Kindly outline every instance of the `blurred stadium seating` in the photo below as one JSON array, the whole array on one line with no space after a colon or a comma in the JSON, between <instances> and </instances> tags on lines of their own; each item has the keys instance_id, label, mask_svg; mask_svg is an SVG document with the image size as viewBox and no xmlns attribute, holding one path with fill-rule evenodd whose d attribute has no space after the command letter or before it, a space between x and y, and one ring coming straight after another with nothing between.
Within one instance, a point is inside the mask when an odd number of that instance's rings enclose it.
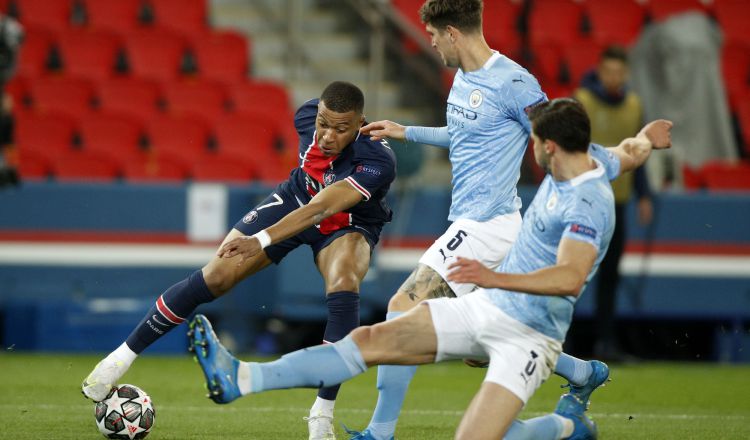
<instances>
[{"instance_id":1,"label":"blurred stadium seating","mask_svg":"<svg viewBox=\"0 0 750 440\"><path fill-rule=\"evenodd\" d=\"M170 181L177 176L192 177L185 170L192 169L201 156L192 156L194 144L206 145L216 123L231 112L243 112L245 120L255 118L254 124L270 123L275 134L233 143L236 150L259 148L263 153L254 157L270 157L269 171L258 172L254 167L243 175L262 176L268 182L281 180L285 174L278 172L279 162L289 166L287 150L297 146L292 131L289 95L283 86L249 77L250 58L248 38L234 31L213 29L210 25L206 0L8 0L2 6L25 26L26 38L20 50L18 76L6 85L6 90L14 99L20 126L17 145L24 177L57 176L57 172L71 171L71 165L58 166L54 163L61 148L69 149L82 142L84 157L89 152L99 152L115 159L116 171L107 175L154 180L163 175ZM187 117L201 120L188 132L196 132L195 126L201 127L201 140L192 139L184 148L180 144L188 136L172 135L156 126L162 122ZM150 144L158 163L163 153L182 163L180 172L171 166L133 166L139 155L148 156ZM29 121L42 120L40 127L55 123L49 114L66 116L53 130L29 130ZM92 177L99 176L98 171L82 165L74 170L79 175L91 170ZM268 105L270 118L257 112L257 101ZM144 138L146 149L142 148L140 129L135 126L149 127ZM239 182L232 166L226 171L236 177L227 180ZM259 139L268 141L269 145L260 145ZM222 165L217 162L212 164L212 170ZM170 121L169 128L178 128Z\"/></svg>"}]
</instances>

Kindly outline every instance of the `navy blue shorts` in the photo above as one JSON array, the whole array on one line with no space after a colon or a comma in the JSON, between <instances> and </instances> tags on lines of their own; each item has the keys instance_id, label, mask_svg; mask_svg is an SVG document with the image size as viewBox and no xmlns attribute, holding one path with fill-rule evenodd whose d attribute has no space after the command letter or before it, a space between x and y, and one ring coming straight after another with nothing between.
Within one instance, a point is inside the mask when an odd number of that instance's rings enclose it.
<instances>
[{"instance_id":1,"label":"navy blue shorts","mask_svg":"<svg viewBox=\"0 0 750 440\"><path fill-rule=\"evenodd\" d=\"M303 244L309 245L315 257L323 249L340 236L354 232L362 234L370 245L371 253L379 240L379 236L383 225L364 225L354 224L335 231L327 235L323 234L314 226L307 229L298 234L283 241L269 246L264 249L270 260L277 264L290 252ZM301 206L294 195L286 188L287 183L285 182L277 186L273 193L266 198L235 224L233 228L249 236L271 226L291 212Z\"/></svg>"}]
</instances>

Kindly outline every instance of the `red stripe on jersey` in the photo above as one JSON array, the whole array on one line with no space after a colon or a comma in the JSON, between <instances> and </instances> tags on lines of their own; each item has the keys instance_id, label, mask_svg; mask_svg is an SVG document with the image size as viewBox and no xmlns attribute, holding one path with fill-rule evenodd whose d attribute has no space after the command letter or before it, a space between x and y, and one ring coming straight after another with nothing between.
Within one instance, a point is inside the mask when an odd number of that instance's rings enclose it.
<instances>
[{"instance_id":1,"label":"red stripe on jersey","mask_svg":"<svg viewBox=\"0 0 750 440\"><path fill-rule=\"evenodd\" d=\"M160 313L168 320L174 324L177 325L184 322L184 318L179 317L170 310L163 300L162 296L159 296L156 303L157 308Z\"/></svg>"},{"instance_id":2,"label":"red stripe on jersey","mask_svg":"<svg viewBox=\"0 0 750 440\"><path fill-rule=\"evenodd\" d=\"M364 196L366 200L370 200L371 194L367 190L354 179L350 176L344 179L351 184L354 188Z\"/></svg>"},{"instance_id":3,"label":"red stripe on jersey","mask_svg":"<svg viewBox=\"0 0 750 440\"><path fill-rule=\"evenodd\" d=\"M331 168L331 163L339 156L325 156L318 146L315 132L313 135L313 141L302 159L302 163L301 168L311 177L320 183L324 183L324 173Z\"/></svg>"}]
</instances>

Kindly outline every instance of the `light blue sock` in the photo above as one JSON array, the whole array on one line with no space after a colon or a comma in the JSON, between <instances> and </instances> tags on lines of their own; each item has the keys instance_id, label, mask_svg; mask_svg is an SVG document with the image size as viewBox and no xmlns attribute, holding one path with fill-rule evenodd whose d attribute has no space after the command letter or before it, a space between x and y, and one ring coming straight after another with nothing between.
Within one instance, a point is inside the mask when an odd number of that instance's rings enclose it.
<instances>
[{"instance_id":1,"label":"light blue sock","mask_svg":"<svg viewBox=\"0 0 750 440\"><path fill-rule=\"evenodd\" d=\"M397 420L404 401L409 384L416 371L417 366L404 366L382 365L378 367L377 386L379 393L377 404L371 420L367 428L376 440L389 440L394 436ZM389 312L385 320L393 320L405 312Z\"/></svg>"},{"instance_id":2,"label":"light blue sock","mask_svg":"<svg viewBox=\"0 0 750 440\"><path fill-rule=\"evenodd\" d=\"M503 439L507 440L557 440L561 438L564 429L562 417L554 414L543 416L523 421L515 420Z\"/></svg>"},{"instance_id":3,"label":"light blue sock","mask_svg":"<svg viewBox=\"0 0 750 440\"><path fill-rule=\"evenodd\" d=\"M559 375L566 379L572 384L579 386L581 386L585 384L592 372L591 366L588 362L571 356L561 352L555 368L555 374Z\"/></svg>"},{"instance_id":4,"label":"light blue sock","mask_svg":"<svg viewBox=\"0 0 750 440\"><path fill-rule=\"evenodd\" d=\"M339 384L351 378L364 372L367 368L358 347L351 337L351 335L333 344L328 344L300 350L290 353L275 361L264 363L250 363L251 377L251 392L255 393L268 390L294 388L317 388Z\"/></svg>"}]
</instances>

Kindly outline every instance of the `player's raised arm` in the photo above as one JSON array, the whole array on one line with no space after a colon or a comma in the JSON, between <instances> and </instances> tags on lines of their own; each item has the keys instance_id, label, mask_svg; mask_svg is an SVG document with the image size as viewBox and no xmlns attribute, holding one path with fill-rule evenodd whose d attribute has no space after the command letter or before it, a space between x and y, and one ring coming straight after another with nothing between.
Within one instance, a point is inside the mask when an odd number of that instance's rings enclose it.
<instances>
[{"instance_id":1,"label":"player's raised arm","mask_svg":"<svg viewBox=\"0 0 750 440\"><path fill-rule=\"evenodd\" d=\"M339 181L325 188L312 198L309 203L296 209L284 217L275 224L255 235L238 237L222 245L217 252L217 256L225 258L231 258L237 255L242 255L239 264L246 259L258 253L264 248L271 244L279 242L293 236L335 214L350 208L362 200L363 195L349 183L345 181Z\"/></svg>"},{"instance_id":2,"label":"player's raised arm","mask_svg":"<svg viewBox=\"0 0 750 440\"><path fill-rule=\"evenodd\" d=\"M452 270L448 277L452 281L464 283L472 283L482 287L497 288L529 294L556 296L578 296L582 289L597 257L597 249L589 243L573 239L565 238L561 240L555 265L527 273L517 274L501 273L490 270L477 261L460 258L448 268Z\"/></svg>"},{"instance_id":3,"label":"player's raised arm","mask_svg":"<svg viewBox=\"0 0 750 440\"><path fill-rule=\"evenodd\" d=\"M363 134L371 136L371 140L376 141L386 138L398 140L404 140L446 148L450 147L450 137L447 126L439 127L403 126L391 121L385 120L370 123L362 127L359 131Z\"/></svg>"},{"instance_id":4,"label":"player's raised arm","mask_svg":"<svg viewBox=\"0 0 750 440\"><path fill-rule=\"evenodd\" d=\"M671 130L673 123L667 120L660 119L651 122L642 128L636 137L624 139L619 145L608 149L618 157L620 161L620 172L621 174L635 169L642 165L647 159L653 149L663 149L671 147Z\"/></svg>"}]
</instances>

